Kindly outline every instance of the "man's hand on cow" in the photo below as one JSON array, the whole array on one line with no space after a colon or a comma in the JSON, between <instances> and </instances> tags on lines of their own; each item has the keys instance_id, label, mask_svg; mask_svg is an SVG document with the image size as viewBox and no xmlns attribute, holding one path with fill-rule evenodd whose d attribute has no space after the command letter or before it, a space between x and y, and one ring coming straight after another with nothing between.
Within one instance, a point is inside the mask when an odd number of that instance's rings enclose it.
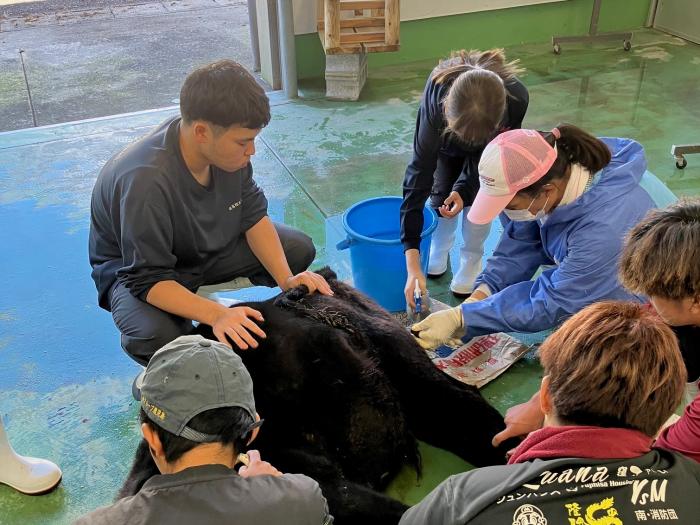
<instances>
[{"instance_id":1,"label":"man's hand on cow","mask_svg":"<svg viewBox=\"0 0 700 525\"><path fill-rule=\"evenodd\" d=\"M495 436L492 441L493 446L496 447L506 440L513 437L524 437L528 434L542 427L544 420L544 415L540 407L539 390L530 400L524 403L516 405L508 409L504 419L506 428Z\"/></svg>"},{"instance_id":2,"label":"man's hand on cow","mask_svg":"<svg viewBox=\"0 0 700 525\"><path fill-rule=\"evenodd\" d=\"M425 349L433 349L444 343L456 344L464 334L464 327L461 306L435 312L422 321L413 325L410 330L414 335L419 345Z\"/></svg>"},{"instance_id":3,"label":"man's hand on cow","mask_svg":"<svg viewBox=\"0 0 700 525\"><path fill-rule=\"evenodd\" d=\"M258 343L254 337L254 335L264 339L266 335L265 333L256 322L262 323L264 320L262 315L259 311L245 306L228 308L222 307L219 314L214 322L211 326L214 334L220 342L230 346L229 338L241 350L258 347Z\"/></svg>"},{"instance_id":4,"label":"man's hand on cow","mask_svg":"<svg viewBox=\"0 0 700 525\"><path fill-rule=\"evenodd\" d=\"M283 472L281 472L269 463L261 460L259 451L255 450L249 450L247 453L249 460L249 464L246 466L241 466L238 472L244 478L263 475L281 476Z\"/></svg>"},{"instance_id":5,"label":"man's hand on cow","mask_svg":"<svg viewBox=\"0 0 700 525\"><path fill-rule=\"evenodd\" d=\"M303 285L307 287L310 294L317 291L322 294L330 296L334 295L332 290L324 277L316 273L309 271L304 271L287 279L282 287L285 290Z\"/></svg>"}]
</instances>

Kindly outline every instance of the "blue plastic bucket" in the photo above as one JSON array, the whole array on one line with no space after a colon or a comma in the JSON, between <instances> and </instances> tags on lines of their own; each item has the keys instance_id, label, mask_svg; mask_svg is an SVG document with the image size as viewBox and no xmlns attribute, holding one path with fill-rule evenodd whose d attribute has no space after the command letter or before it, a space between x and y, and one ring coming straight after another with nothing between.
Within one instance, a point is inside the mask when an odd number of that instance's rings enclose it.
<instances>
[{"instance_id":1,"label":"blue plastic bucket","mask_svg":"<svg viewBox=\"0 0 700 525\"><path fill-rule=\"evenodd\" d=\"M350 207L343 215L343 225L347 235L346 239L337 244L337 250L350 249L350 254L354 286L368 295L389 311L405 311L404 289L407 278L404 250L400 240L400 210L402 197L379 197L362 201ZM437 215L431 208L425 207L423 211L424 224L420 244L421 264L424 274L427 272L431 236L437 225Z\"/></svg>"}]
</instances>

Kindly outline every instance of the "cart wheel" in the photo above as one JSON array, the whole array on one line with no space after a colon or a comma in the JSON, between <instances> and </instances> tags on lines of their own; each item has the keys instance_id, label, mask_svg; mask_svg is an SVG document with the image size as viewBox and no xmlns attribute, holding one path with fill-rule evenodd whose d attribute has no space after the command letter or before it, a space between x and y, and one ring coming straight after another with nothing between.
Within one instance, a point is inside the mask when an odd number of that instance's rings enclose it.
<instances>
[{"instance_id":1,"label":"cart wheel","mask_svg":"<svg viewBox=\"0 0 700 525\"><path fill-rule=\"evenodd\" d=\"M553 52L558 55L561 54L561 49L560 44L557 43L553 45Z\"/></svg>"},{"instance_id":2,"label":"cart wheel","mask_svg":"<svg viewBox=\"0 0 700 525\"><path fill-rule=\"evenodd\" d=\"M687 165L687 160L683 157L679 157L681 158L676 158L676 167L679 169L684 169Z\"/></svg>"},{"instance_id":3,"label":"cart wheel","mask_svg":"<svg viewBox=\"0 0 700 525\"><path fill-rule=\"evenodd\" d=\"M623 43L623 49L626 51L630 51L632 46L631 41L627 40L626 39Z\"/></svg>"}]
</instances>

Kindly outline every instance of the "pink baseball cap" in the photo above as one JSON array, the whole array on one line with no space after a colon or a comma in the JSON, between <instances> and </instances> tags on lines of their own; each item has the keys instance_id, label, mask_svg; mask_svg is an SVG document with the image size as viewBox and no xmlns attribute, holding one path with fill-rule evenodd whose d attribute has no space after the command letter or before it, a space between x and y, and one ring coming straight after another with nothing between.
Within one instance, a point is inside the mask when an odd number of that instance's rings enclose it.
<instances>
[{"instance_id":1,"label":"pink baseball cap","mask_svg":"<svg viewBox=\"0 0 700 525\"><path fill-rule=\"evenodd\" d=\"M501 133L487 145L482 154L479 164L479 174L480 188L467 216L468 220L476 224L487 224L502 212L518 191L531 185L543 177L553 165L557 157L557 149L549 144L537 130L517 129ZM560 131L556 128L551 131L557 140L560 136Z\"/></svg>"}]
</instances>

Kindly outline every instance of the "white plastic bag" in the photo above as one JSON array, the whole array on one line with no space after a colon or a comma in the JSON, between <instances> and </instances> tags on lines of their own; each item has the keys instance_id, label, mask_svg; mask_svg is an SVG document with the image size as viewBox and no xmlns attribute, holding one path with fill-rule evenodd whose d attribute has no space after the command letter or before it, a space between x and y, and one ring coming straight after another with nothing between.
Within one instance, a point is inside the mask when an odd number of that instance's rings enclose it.
<instances>
[{"instance_id":1,"label":"white plastic bag","mask_svg":"<svg viewBox=\"0 0 700 525\"><path fill-rule=\"evenodd\" d=\"M530 348L514 338L504 333L499 333L478 337L459 347L455 348L444 345L433 351L427 351L429 356L437 367L456 379L465 383L481 388L501 374L526 353Z\"/></svg>"},{"instance_id":2,"label":"white plastic bag","mask_svg":"<svg viewBox=\"0 0 700 525\"><path fill-rule=\"evenodd\" d=\"M432 351L426 351L435 365L449 375L462 382L481 388L501 374L532 348L505 333L497 333L475 338L459 347L454 347L443 345ZM430 309L433 313L450 307L434 299L430 299ZM409 316L403 312L394 316L405 325L410 325Z\"/></svg>"}]
</instances>

